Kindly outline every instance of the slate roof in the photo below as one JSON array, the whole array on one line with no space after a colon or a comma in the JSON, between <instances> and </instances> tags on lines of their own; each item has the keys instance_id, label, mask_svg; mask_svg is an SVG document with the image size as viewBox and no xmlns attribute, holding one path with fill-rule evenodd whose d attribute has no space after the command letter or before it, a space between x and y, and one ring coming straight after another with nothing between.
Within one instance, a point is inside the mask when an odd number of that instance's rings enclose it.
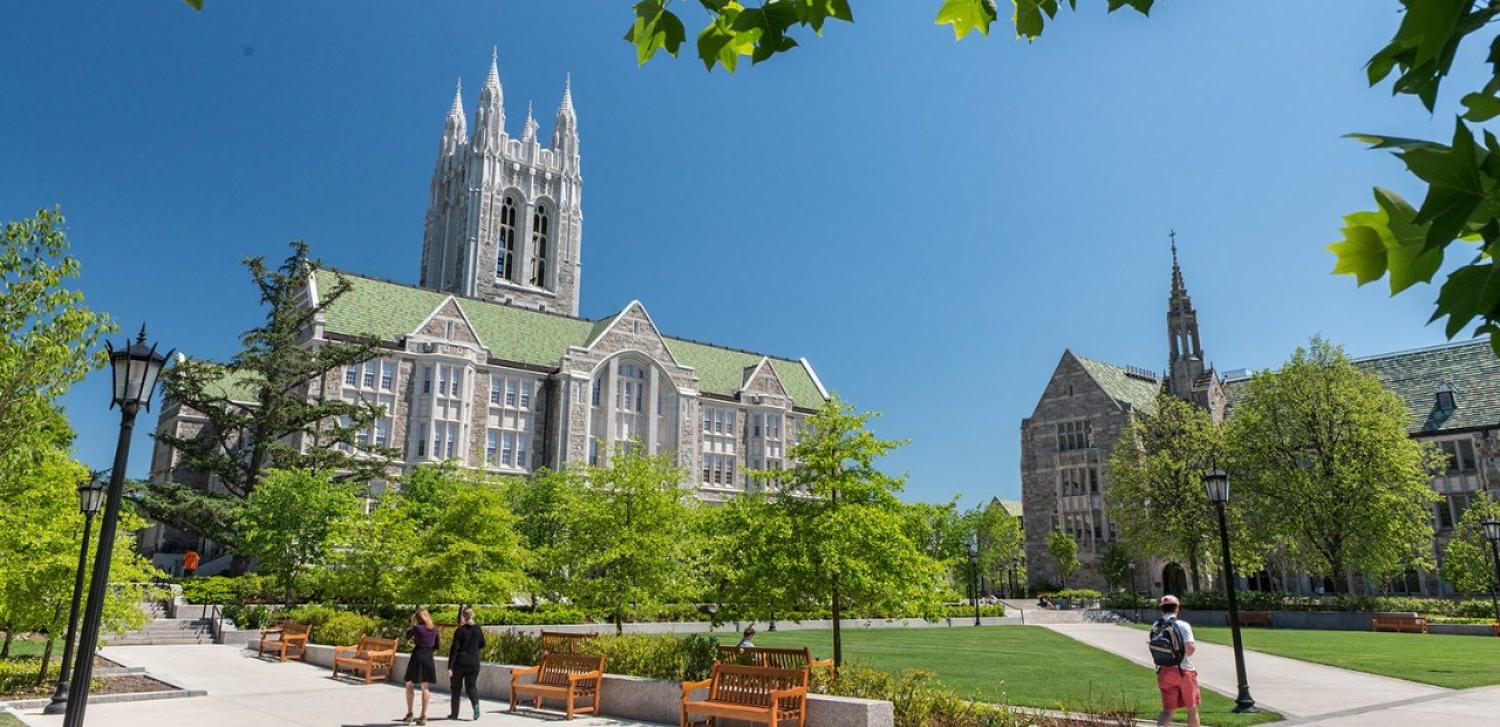
<instances>
[{"instance_id":1,"label":"slate roof","mask_svg":"<svg viewBox=\"0 0 1500 727\"><path fill-rule=\"evenodd\" d=\"M1147 413L1155 412L1156 398L1162 389L1161 382L1157 380L1147 381L1131 369L1087 358L1073 354L1077 360L1106 393L1117 401Z\"/></svg>"},{"instance_id":2,"label":"slate roof","mask_svg":"<svg viewBox=\"0 0 1500 727\"><path fill-rule=\"evenodd\" d=\"M1017 500L1002 500L998 498L992 498L991 504L1003 507L1008 514L1018 518L1023 516L1023 506L1021 502Z\"/></svg>"},{"instance_id":3,"label":"slate roof","mask_svg":"<svg viewBox=\"0 0 1500 727\"><path fill-rule=\"evenodd\" d=\"M569 346L588 347L604 330L614 315L596 321L530 310L479 300L454 296L459 307L471 323L480 340L496 360L555 369ZM351 290L325 310L325 331L394 342L415 330L449 294L340 271L321 269L315 274L319 293L324 295L334 284L335 276L341 274L351 285ZM763 355L681 339L664 337L667 347L680 363L696 370L702 392L732 397L740 390L744 368L754 366ZM819 409L824 399L810 373L800 362L771 356L769 362L798 407Z\"/></svg>"},{"instance_id":4,"label":"slate roof","mask_svg":"<svg viewBox=\"0 0 1500 727\"><path fill-rule=\"evenodd\" d=\"M1350 360L1354 365L1375 375L1384 386L1402 398L1408 409L1408 431L1415 435L1474 428L1500 426L1500 361L1485 338L1360 358ZM1241 396L1250 379L1246 377L1224 382L1231 406ZM1437 392L1444 383L1453 388L1456 407L1446 410L1437 408Z\"/></svg>"}]
</instances>

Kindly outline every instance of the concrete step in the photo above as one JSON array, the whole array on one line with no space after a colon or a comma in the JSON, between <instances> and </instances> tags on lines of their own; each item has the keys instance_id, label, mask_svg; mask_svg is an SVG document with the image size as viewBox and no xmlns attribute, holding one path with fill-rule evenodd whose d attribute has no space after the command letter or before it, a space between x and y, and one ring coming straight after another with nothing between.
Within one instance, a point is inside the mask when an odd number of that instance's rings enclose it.
<instances>
[{"instance_id":1,"label":"concrete step","mask_svg":"<svg viewBox=\"0 0 1500 727\"><path fill-rule=\"evenodd\" d=\"M214 639L207 635L192 637L185 636L169 637L148 637L136 635L105 639L105 646L134 646L212 644Z\"/></svg>"}]
</instances>

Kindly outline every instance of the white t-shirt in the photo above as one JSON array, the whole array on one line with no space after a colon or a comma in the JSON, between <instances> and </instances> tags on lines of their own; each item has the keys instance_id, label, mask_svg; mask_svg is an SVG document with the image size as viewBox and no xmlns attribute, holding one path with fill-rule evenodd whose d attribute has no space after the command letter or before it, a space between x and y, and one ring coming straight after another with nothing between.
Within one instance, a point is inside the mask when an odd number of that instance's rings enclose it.
<instances>
[{"instance_id":1,"label":"white t-shirt","mask_svg":"<svg viewBox=\"0 0 1500 727\"><path fill-rule=\"evenodd\" d=\"M1191 625L1187 622L1181 620L1174 616L1170 617L1181 629L1185 650L1187 645L1195 643L1195 638ZM1180 666L1181 669L1187 670L1196 671L1195 667L1192 664L1189 657L1185 654Z\"/></svg>"}]
</instances>

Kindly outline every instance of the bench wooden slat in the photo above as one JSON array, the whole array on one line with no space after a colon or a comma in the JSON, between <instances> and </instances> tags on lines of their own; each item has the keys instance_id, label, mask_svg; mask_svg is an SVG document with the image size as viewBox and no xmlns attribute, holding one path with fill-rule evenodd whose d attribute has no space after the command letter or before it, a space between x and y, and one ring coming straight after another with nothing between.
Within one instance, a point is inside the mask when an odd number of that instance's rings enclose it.
<instances>
[{"instance_id":1,"label":"bench wooden slat","mask_svg":"<svg viewBox=\"0 0 1500 727\"><path fill-rule=\"evenodd\" d=\"M1411 616L1382 616L1370 618L1371 631L1389 631L1393 632L1428 633L1428 623L1427 618Z\"/></svg>"},{"instance_id":2,"label":"bench wooden slat","mask_svg":"<svg viewBox=\"0 0 1500 727\"><path fill-rule=\"evenodd\" d=\"M333 662L333 676L337 677L341 667L362 674L366 684L371 684L378 671L380 679L388 678L393 668L397 644L397 639L387 639L365 635L361 637L357 645L336 647Z\"/></svg>"},{"instance_id":3,"label":"bench wooden slat","mask_svg":"<svg viewBox=\"0 0 1500 727\"><path fill-rule=\"evenodd\" d=\"M1238 621L1240 626L1248 626L1255 625L1264 626L1268 628L1273 627L1271 611L1253 611L1240 611Z\"/></svg>"},{"instance_id":4,"label":"bench wooden slat","mask_svg":"<svg viewBox=\"0 0 1500 727\"><path fill-rule=\"evenodd\" d=\"M717 646L717 661L728 664L768 667L786 669L799 669L832 667L832 660L821 660L813 659L808 648L742 647L724 644Z\"/></svg>"},{"instance_id":5,"label":"bench wooden slat","mask_svg":"<svg viewBox=\"0 0 1500 727\"><path fill-rule=\"evenodd\" d=\"M310 636L311 626L294 622L287 621L274 628L262 630L258 643L257 656L262 656L267 652L274 652L280 661L284 662L289 659L302 659Z\"/></svg>"},{"instance_id":6,"label":"bench wooden slat","mask_svg":"<svg viewBox=\"0 0 1500 727\"><path fill-rule=\"evenodd\" d=\"M681 706L680 727L685 727L704 721L693 717L727 717L738 720L761 723L774 727L787 720L795 720L798 727L805 727L808 668L790 669L739 665L715 662L711 679L704 682L684 682ZM703 688L708 688L707 699L692 701L692 693Z\"/></svg>"},{"instance_id":7,"label":"bench wooden slat","mask_svg":"<svg viewBox=\"0 0 1500 727\"><path fill-rule=\"evenodd\" d=\"M587 641L598 638L597 632L574 632L540 631L541 650L543 654L551 653L570 654L583 653L583 646Z\"/></svg>"},{"instance_id":8,"label":"bench wooden slat","mask_svg":"<svg viewBox=\"0 0 1500 727\"><path fill-rule=\"evenodd\" d=\"M600 689L605 663L605 656L544 652L538 666L513 670L511 674L510 711L514 712L521 696L530 697L534 708L540 708L543 698L560 698L564 700L566 719L571 720L576 713L598 714L600 707ZM520 678L528 674L534 675L534 682L521 682ZM586 707L577 707L578 699L587 699L591 703Z\"/></svg>"}]
</instances>

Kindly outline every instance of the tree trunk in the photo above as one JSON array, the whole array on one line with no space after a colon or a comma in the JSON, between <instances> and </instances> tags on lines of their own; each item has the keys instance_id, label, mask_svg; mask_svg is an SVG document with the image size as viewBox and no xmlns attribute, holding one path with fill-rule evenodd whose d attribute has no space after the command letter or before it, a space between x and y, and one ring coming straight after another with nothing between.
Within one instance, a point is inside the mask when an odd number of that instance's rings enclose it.
<instances>
[{"instance_id":1,"label":"tree trunk","mask_svg":"<svg viewBox=\"0 0 1500 727\"><path fill-rule=\"evenodd\" d=\"M832 610L833 632L833 655L835 669L842 665L841 618L841 598L837 576L832 580Z\"/></svg>"},{"instance_id":2,"label":"tree trunk","mask_svg":"<svg viewBox=\"0 0 1500 727\"><path fill-rule=\"evenodd\" d=\"M1197 553L1193 553L1190 557L1190 570L1192 582L1192 590L1195 592L1202 591L1200 567Z\"/></svg>"},{"instance_id":3,"label":"tree trunk","mask_svg":"<svg viewBox=\"0 0 1500 727\"><path fill-rule=\"evenodd\" d=\"M623 607L617 605L614 612L614 621L616 626L617 634L623 634Z\"/></svg>"},{"instance_id":4,"label":"tree trunk","mask_svg":"<svg viewBox=\"0 0 1500 727\"><path fill-rule=\"evenodd\" d=\"M11 631L7 630L4 637L3 646L0 646L0 658L9 658L11 653L11 649L14 636Z\"/></svg>"},{"instance_id":5,"label":"tree trunk","mask_svg":"<svg viewBox=\"0 0 1500 727\"><path fill-rule=\"evenodd\" d=\"M48 671L55 641L49 633L42 657L39 671L37 676L36 685L41 687L46 681Z\"/></svg>"}]
</instances>

